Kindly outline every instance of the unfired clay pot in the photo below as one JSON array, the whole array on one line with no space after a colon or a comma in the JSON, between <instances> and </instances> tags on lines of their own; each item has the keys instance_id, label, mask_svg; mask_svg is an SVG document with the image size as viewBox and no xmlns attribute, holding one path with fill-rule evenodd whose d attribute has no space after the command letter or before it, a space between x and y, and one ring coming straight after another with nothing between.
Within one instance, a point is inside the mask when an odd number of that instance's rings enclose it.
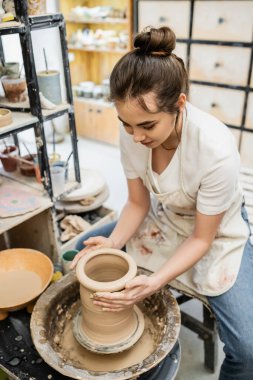
<instances>
[{"instance_id":1,"label":"unfired clay pot","mask_svg":"<svg viewBox=\"0 0 253 380\"><path fill-rule=\"evenodd\" d=\"M131 256L124 252L116 249L103 248L88 253L81 258L77 265L76 272L80 285L81 310L74 320L73 331L75 337L81 345L93 352L106 354L119 352L131 347L142 335L144 328L144 318L142 313L137 306L118 312L113 312L103 311L101 307L93 304L93 294L96 292L114 292L123 290L126 283L134 278L137 272L137 266Z\"/></svg>"}]
</instances>

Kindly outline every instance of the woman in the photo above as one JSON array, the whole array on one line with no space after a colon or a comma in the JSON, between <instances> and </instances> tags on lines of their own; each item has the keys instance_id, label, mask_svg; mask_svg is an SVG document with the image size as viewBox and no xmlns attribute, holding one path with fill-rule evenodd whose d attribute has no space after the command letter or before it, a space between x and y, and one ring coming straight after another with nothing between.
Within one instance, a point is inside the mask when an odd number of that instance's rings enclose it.
<instances>
[{"instance_id":1,"label":"woman","mask_svg":"<svg viewBox=\"0 0 253 380\"><path fill-rule=\"evenodd\" d=\"M106 311L119 311L132 305L157 291L176 278L193 293L206 296L218 322L221 339L225 344L226 357L221 369L220 380L253 380L253 246L249 237L249 227L241 189L238 183L240 160L234 139L227 127L215 118L199 110L186 101L188 90L188 77L182 60L172 53L176 40L174 33L167 27L157 29L152 28L137 35L134 42L134 49L119 60L112 72L110 80L111 98L115 104L119 119L122 123L120 145L122 162L127 180L129 196L118 221L92 233L77 244L80 250L85 243L86 248L76 256L73 266L86 251L99 247L108 247L120 249L126 245L126 251L132 255L138 264L154 272L151 276L138 276L127 284L124 291L116 293L98 293L94 302Z\"/></svg>"}]
</instances>

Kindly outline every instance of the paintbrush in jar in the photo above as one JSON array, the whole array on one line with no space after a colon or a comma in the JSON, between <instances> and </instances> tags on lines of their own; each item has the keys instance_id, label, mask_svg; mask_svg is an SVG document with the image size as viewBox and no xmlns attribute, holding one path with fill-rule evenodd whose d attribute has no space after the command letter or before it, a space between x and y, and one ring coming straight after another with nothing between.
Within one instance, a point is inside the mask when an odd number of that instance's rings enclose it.
<instances>
[{"instance_id":1,"label":"paintbrush in jar","mask_svg":"<svg viewBox=\"0 0 253 380\"><path fill-rule=\"evenodd\" d=\"M34 163L35 161L35 160L33 156L30 152L28 148L24 142L23 143L23 144L27 151L29 156Z\"/></svg>"}]
</instances>

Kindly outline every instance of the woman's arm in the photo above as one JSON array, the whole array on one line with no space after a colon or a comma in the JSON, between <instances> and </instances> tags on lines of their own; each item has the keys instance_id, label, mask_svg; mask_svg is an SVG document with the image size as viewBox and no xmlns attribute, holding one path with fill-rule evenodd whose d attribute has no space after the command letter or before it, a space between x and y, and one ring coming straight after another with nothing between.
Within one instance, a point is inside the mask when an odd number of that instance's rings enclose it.
<instances>
[{"instance_id":1,"label":"woman's arm","mask_svg":"<svg viewBox=\"0 0 253 380\"><path fill-rule=\"evenodd\" d=\"M125 289L121 292L109 293L97 293L95 304L100 305L106 311L120 311L140 301L154 293L196 264L208 251L214 239L220 224L225 213L211 216L205 215L197 212L195 226L193 233L177 248L173 256L156 272L153 275L149 276L142 275L135 278L127 284Z\"/></svg>"},{"instance_id":2,"label":"woman's arm","mask_svg":"<svg viewBox=\"0 0 253 380\"><path fill-rule=\"evenodd\" d=\"M122 211L116 226L112 234L108 237L99 236L91 237L83 242L86 247L76 255L71 264L71 270L75 267L78 261L83 255L89 251L100 248L116 248L121 249L136 231L143 221L149 210L150 206L150 193L144 185L140 178L127 180L128 188L128 199Z\"/></svg>"},{"instance_id":3,"label":"woman's arm","mask_svg":"<svg viewBox=\"0 0 253 380\"><path fill-rule=\"evenodd\" d=\"M143 184L142 180L139 178L134 179L127 179L128 189L128 199L120 215L119 219L115 228L110 237L113 242L113 248L121 249L137 230L142 223L148 212L150 207L150 194L147 188Z\"/></svg>"}]
</instances>

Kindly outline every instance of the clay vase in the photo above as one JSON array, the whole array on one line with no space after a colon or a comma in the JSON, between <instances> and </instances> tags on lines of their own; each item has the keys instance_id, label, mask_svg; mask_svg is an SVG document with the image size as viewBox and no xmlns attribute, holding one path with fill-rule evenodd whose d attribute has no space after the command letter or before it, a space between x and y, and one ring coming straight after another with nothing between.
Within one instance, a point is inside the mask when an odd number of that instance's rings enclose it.
<instances>
[{"instance_id":1,"label":"clay vase","mask_svg":"<svg viewBox=\"0 0 253 380\"><path fill-rule=\"evenodd\" d=\"M74 336L81 345L93 352L107 354L120 352L129 348L138 341L142 334L144 329L144 318L142 313L137 306L118 312L113 312L103 311L101 307L93 304L93 294L96 292L116 292L125 289L125 284L136 276L137 270L136 264L129 254L119 250L106 248L102 248L86 254L79 260L76 270L77 277L80 284L81 310L74 319L73 330Z\"/></svg>"}]
</instances>

